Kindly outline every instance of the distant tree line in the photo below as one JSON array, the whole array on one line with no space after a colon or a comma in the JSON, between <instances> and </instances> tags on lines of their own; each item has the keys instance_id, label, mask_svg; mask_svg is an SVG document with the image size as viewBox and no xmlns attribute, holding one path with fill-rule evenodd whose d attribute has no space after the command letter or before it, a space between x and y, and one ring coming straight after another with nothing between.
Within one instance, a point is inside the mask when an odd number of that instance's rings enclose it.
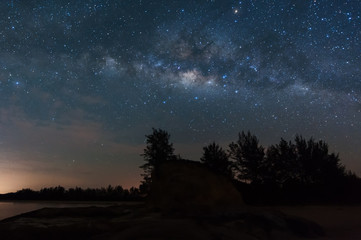
<instances>
[{"instance_id":1,"label":"distant tree line","mask_svg":"<svg viewBox=\"0 0 361 240\"><path fill-rule=\"evenodd\" d=\"M13 193L4 194L0 195L0 200L40 200L73 201L136 201L142 199L138 188L131 187L129 190L119 186L114 187L110 185L106 188L97 188L93 189L91 188L83 189L79 187L72 188L66 189L61 186L46 188L44 188L39 191L35 191L31 189L23 189Z\"/></svg>"},{"instance_id":2,"label":"distant tree line","mask_svg":"<svg viewBox=\"0 0 361 240\"><path fill-rule=\"evenodd\" d=\"M204 147L200 161L213 172L227 176L243 194L246 202L255 204L260 203L278 204L283 203L323 203L327 202L352 203L361 202L361 180L354 173L347 171L341 162L338 154L330 153L328 144L322 140L317 141L312 138L307 140L300 135L295 136L294 141L287 141L282 138L278 144L264 147L260 144L258 138L249 132L242 131L238 136L238 140L229 144L226 150L214 142ZM169 140L170 134L162 129L153 129L152 135L146 135L147 145L142 155L146 163L140 167L144 169L143 180L140 186L140 192L148 192L151 185L152 174L156 175L158 166L163 162L174 159L181 159L180 155L175 157L173 145Z\"/></svg>"},{"instance_id":3,"label":"distant tree line","mask_svg":"<svg viewBox=\"0 0 361 240\"><path fill-rule=\"evenodd\" d=\"M333 203L361 203L361 179L350 171L346 171L345 167L341 162L338 154L330 153L328 144L321 140L317 141L312 138L307 140L298 134L293 141L287 141L282 138L278 144L263 147L256 136L248 132L241 131L238 136L237 141L230 143L227 149L223 149L217 143L213 142L203 148L203 154L199 161L216 174L223 175L230 179L242 194L244 199L247 203L254 204ZM152 134L146 136L146 147L142 155L145 162L141 167L143 171L143 180L138 188L125 189L121 186L91 189L92 188L83 189L79 187L66 189L60 186L47 188L36 191L29 189L23 189L14 193L0 194L0 200L47 200L70 201L135 201L142 200L151 189L152 178L157 176L159 166L164 162L172 160L182 160L180 156L175 156L173 145L170 141L170 135L167 131L160 129L153 129Z\"/></svg>"}]
</instances>

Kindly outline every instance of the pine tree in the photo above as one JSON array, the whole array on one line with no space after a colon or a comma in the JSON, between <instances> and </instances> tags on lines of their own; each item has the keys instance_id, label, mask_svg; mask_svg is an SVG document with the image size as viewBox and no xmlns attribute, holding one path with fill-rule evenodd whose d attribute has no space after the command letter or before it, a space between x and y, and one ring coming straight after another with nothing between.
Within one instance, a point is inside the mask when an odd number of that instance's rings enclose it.
<instances>
[{"instance_id":1,"label":"pine tree","mask_svg":"<svg viewBox=\"0 0 361 240\"><path fill-rule=\"evenodd\" d=\"M248 181L252 183L258 183L262 182L263 173L264 153L264 147L260 146L257 138L254 134L253 136L248 130L247 134L243 131L239 134L239 138L236 143L232 142L229 146L229 150L230 158L234 160L236 168L239 174L237 178L243 181Z\"/></svg>"},{"instance_id":2,"label":"pine tree","mask_svg":"<svg viewBox=\"0 0 361 240\"><path fill-rule=\"evenodd\" d=\"M152 134L146 136L146 142L147 146L144 150L144 153L140 155L143 156L144 160L146 163L139 167L144 170L142 183L140 187L144 191L148 188L151 181L152 174L157 175L159 165L164 162L170 160L175 159L173 144L169 142L170 137L169 133L161 129L153 129Z\"/></svg>"},{"instance_id":3,"label":"pine tree","mask_svg":"<svg viewBox=\"0 0 361 240\"><path fill-rule=\"evenodd\" d=\"M203 155L201 159L200 160L210 169L214 172L227 176L232 177L231 162L229 161L227 153L217 144L214 142L203 148Z\"/></svg>"}]
</instances>

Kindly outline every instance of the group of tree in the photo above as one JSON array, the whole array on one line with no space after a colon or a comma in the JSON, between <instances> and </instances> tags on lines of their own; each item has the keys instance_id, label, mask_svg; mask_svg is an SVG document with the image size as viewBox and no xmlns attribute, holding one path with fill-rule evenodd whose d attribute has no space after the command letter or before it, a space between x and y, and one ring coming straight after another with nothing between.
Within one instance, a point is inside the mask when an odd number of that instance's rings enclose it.
<instances>
[{"instance_id":1,"label":"group of tree","mask_svg":"<svg viewBox=\"0 0 361 240\"><path fill-rule=\"evenodd\" d=\"M340 159L338 154L330 153L328 144L322 140L316 141L313 137L307 140L298 134L293 141L287 141L282 138L278 144L264 147L260 144L258 138L249 132L242 132L238 136L238 140L229 144L228 149L224 149L214 142L203 148L203 155L200 160L207 167L214 172L229 177L242 192L248 202L288 203L295 202L315 202L354 201L361 202L361 191L361 180L354 174L346 170ZM141 191L149 190L152 174L156 174L158 166L164 161L181 158L174 155L173 145L170 141L170 133L160 129L153 129L153 133L146 136L147 145L142 155L146 163L142 167L144 171L144 179L141 185Z\"/></svg>"},{"instance_id":2,"label":"group of tree","mask_svg":"<svg viewBox=\"0 0 361 240\"><path fill-rule=\"evenodd\" d=\"M142 198L140 194L139 189L133 187L128 190L120 186L114 187L110 185L106 188L91 188L83 189L79 187L72 188L66 189L61 186L46 188L44 188L39 191L35 191L31 189L23 189L13 193L4 194L0 195L0 200L45 200L68 201L136 201Z\"/></svg>"}]
</instances>

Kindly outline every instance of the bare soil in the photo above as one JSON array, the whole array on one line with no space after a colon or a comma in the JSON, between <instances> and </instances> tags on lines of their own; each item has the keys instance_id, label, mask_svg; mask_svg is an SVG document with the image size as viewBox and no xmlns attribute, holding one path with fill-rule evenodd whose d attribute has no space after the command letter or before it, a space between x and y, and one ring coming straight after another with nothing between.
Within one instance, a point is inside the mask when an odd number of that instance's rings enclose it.
<instances>
[{"instance_id":1,"label":"bare soil","mask_svg":"<svg viewBox=\"0 0 361 240\"><path fill-rule=\"evenodd\" d=\"M140 203L132 205L105 207L55 208L47 208L27 213L0 221L0 236L1 240L12 239L150 239L288 239L361 239L361 206L308 206L248 207L228 211L188 212L184 214L177 212L162 212L149 208L144 204Z\"/></svg>"},{"instance_id":2,"label":"bare soil","mask_svg":"<svg viewBox=\"0 0 361 240\"><path fill-rule=\"evenodd\" d=\"M276 209L281 211L287 214L296 216L311 220L316 223L323 227L326 235L319 239L342 240L348 239L357 240L361 240L361 206L359 205L350 206L344 205L345 206L339 205L337 206L333 205L328 206L290 206L272 207L272 209ZM270 209L265 207L262 209Z\"/></svg>"}]
</instances>

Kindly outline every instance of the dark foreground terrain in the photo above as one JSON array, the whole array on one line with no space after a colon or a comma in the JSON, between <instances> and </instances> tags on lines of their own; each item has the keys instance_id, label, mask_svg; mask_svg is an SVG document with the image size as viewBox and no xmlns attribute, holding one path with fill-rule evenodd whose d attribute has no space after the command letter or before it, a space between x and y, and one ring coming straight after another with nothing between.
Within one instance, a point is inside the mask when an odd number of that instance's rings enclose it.
<instances>
[{"instance_id":1,"label":"dark foreground terrain","mask_svg":"<svg viewBox=\"0 0 361 240\"><path fill-rule=\"evenodd\" d=\"M323 229L325 233L324 237L319 239L338 240L343 240L348 239L357 240L361 240L361 205L330 205L328 206L298 206L276 207L272 207L272 209L276 209L281 211L287 214L304 218L311 220L320 225Z\"/></svg>"},{"instance_id":2,"label":"dark foreground terrain","mask_svg":"<svg viewBox=\"0 0 361 240\"><path fill-rule=\"evenodd\" d=\"M323 239L330 239L322 226L297 215L297 210L294 215L284 213L275 208L270 209L253 207L229 211L204 211L200 212L196 210L184 212L161 212L147 207L142 203L108 207L59 208L45 208L3 220L0 224L1 239L208 239L306 239L310 238Z\"/></svg>"}]
</instances>

